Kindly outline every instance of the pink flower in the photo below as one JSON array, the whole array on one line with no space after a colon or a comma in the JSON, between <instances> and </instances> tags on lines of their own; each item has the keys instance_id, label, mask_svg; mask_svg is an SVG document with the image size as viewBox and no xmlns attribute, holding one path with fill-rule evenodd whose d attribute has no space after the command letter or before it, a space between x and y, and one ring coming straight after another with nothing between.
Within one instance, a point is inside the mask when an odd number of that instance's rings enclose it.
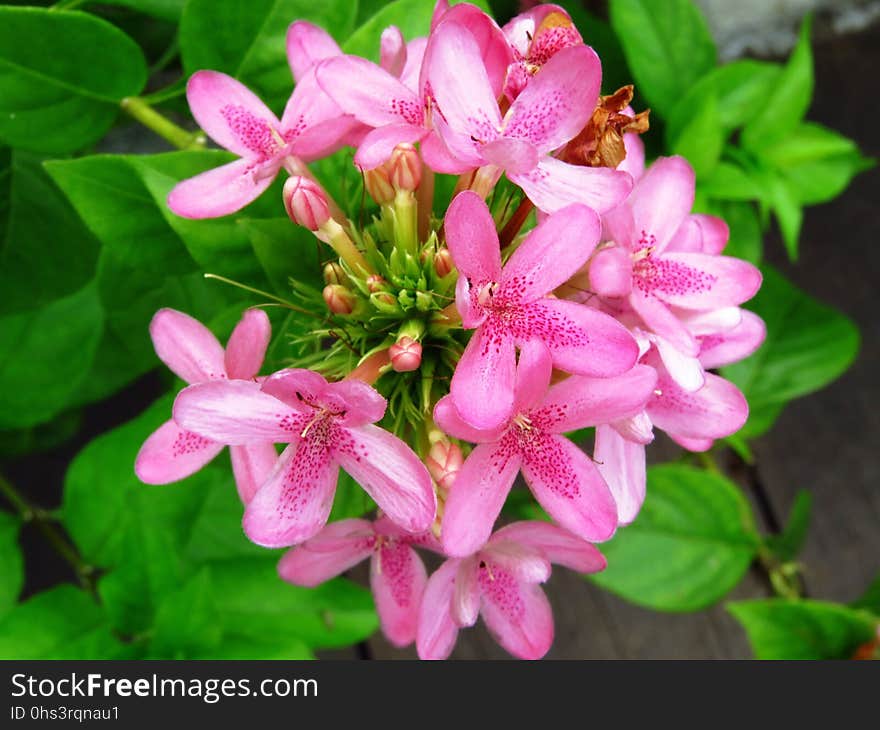
<instances>
[{"instance_id":1,"label":"pink flower","mask_svg":"<svg viewBox=\"0 0 880 730\"><path fill-rule=\"evenodd\" d=\"M298 83L279 121L257 96L235 79L217 71L198 71L190 78L187 87L187 98L193 115L202 128L221 146L239 155L240 159L181 182L168 195L168 205L177 215L196 219L217 217L238 211L267 189L283 165L293 173L303 173L304 162L322 157L337 148L353 123L318 87L311 73Z\"/></svg>"},{"instance_id":2,"label":"pink flower","mask_svg":"<svg viewBox=\"0 0 880 730\"><path fill-rule=\"evenodd\" d=\"M587 46L567 47L553 55L519 95L503 118L477 43L465 27L457 23L445 21L438 26L430 41L425 61L428 79L439 110L434 116L434 125L452 156L468 167L492 166L499 176L502 170L543 212L553 212L572 203L582 203L600 212L608 211L623 201L633 186L629 174L603 167L581 167L562 162L549 154L576 136L590 119L597 102L601 79L601 67L597 55Z\"/></svg>"},{"instance_id":3,"label":"pink flower","mask_svg":"<svg viewBox=\"0 0 880 730\"><path fill-rule=\"evenodd\" d=\"M418 622L417 651L421 659L445 659L452 651L460 628L474 625L478 616L482 617L493 636L504 649L517 658L538 659L544 656L553 642L554 630L551 606L539 585L549 579L552 562L583 573L595 573L605 568L605 559L596 548L555 526L544 522L517 522L499 530L478 550L466 557L447 560L429 579L424 593Z\"/></svg>"},{"instance_id":4,"label":"pink flower","mask_svg":"<svg viewBox=\"0 0 880 730\"><path fill-rule=\"evenodd\" d=\"M574 430L620 420L640 413L654 390L657 377L652 368L638 365L623 375L605 378L572 376L548 389L552 367L546 351L533 344L526 347L520 359L512 416L499 427L488 430L476 430L461 418L450 396L443 397L435 406L434 417L436 424L451 436L479 444L470 454L457 474L445 504L441 530L441 541L447 554L453 556L468 555L485 542L520 469L535 498L557 523L582 539L600 541L610 538L618 523L617 510L611 492L591 459L561 434Z\"/></svg>"},{"instance_id":5,"label":"pink flower","mask_svg":"<svg viewBox=\"0 0 880 730\"><path fill-rule=\"evenodd\" d=\"M638 355L636 343L624 327L609 316L591 307L547 296L570 277L585 263L598 239L600 227L597 215L585 206L573 205L548 217L530 233L502 269L498 237L487 206L477 194L465 190L451 203L445 221L448 248L459 271L455 301L465 328L476 328L461 358L451 382L451 394L462 417L478 429L498 426L511 415L515 369L515 347L537 342L551 354L555 366L567 372L585 375L608 376L620 374L632 367Z\"/></svg>"},{"instance_id":6,"label":"pink flower","mask_svg":"<svg viewBox=\"0 0 880 730\"><path fill-rule=\"evenodd\" d=\"M418 536L404 532L387 518L382 517L373 522L362 519L348 519L327 525L315 536L284 554L277 569L283 579L295 585L313 587L339 575L369 557L371 561L370 578L372 590L383 632L393 645L403 647L415 641L420 606L427 579L426 568L412 546L425 546L439 552L439 545L429 532Z\"/></svg>"},{"instance_id":7,"label":"pink flower","mask_svg":"<svg viewBox=\"0 0 880 730\"><path fill-rule=\"evenodd\" d=\"M683 320L682 311L703 312L733 307L751 298L760 287L761 272L746 261L718 255L727 239L727 227L717 218L689 215L694 199L694 173L689 164L681 157L660 158L643 174L626 203L604 216L606 235L616 244L601 249L590 263L589 277L592 290L603 297L622 298L641 320L674 376L684 388L696 391L702 384L702 369L698 363L699 344Z\"/></svg>"},{"instance_id":8,"label":"pink flower","mask_svg":"<svg viewBox=\"0 0 880 730\"><path fill-rule=\"evenodd\" d=\"M266 313L260 309L247 309L231 335L225 352L213 334L194 318L173 309L162 309L157 312L150 323L150 332L157 355L176 375L191 384L230 379L252 380L259 373L270 338L271 328ZM170 419L157 429L144 443L136 457L135 472L140 480L149 484L166 484L190 476L211 461L224 448L223 444L183 429ZM271 441L262 440L245 446L233 446L230 451L235 480L242 501L246 504L275 465L277 454Z\"/></svg>"},{"instance_id":9,"label":"pink flower","mask_svg":"<svg viewBox=\"0 0 880 730\"><path fill-rule=\"evenodd\" d=\"M174 405L174 418L181 426L215 441L236 445L270 440L276 443L289 443L273 471L248 504L243 523L246 534L253 542L268 547L284 547L302 542L316 535L327 522L333 500L340 466L358 482L394 522L413 534L427 530L435 516L436 500L426 467L402 440L373 424L383 417L387 403L374 389L357 379L328 383L320 374L304 369L286 369L273 374L262 383L216 382L192 386L181 392Z\"/></svg>"}]
</instances>

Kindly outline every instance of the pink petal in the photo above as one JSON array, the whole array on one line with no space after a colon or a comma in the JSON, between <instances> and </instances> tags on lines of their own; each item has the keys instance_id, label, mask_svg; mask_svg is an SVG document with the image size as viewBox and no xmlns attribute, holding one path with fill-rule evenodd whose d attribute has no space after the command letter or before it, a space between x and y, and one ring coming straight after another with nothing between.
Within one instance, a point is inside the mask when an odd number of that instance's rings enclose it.
<instances>
[{"instance_id":1,"label":"pink petal","mask_svg":"<svg viewBox=\"0 0 880 730\"><path fill-rule=\"evenodd\" d=\"M636 285L630 293L629 302L635 311L649 329L667 341L684 355L696 356L699 350L699 346L695 339L677 316L670 311L666 304L652 294L646 293Z\"/></svg>"},{"instance_id":2,"label":"pink petal","mask_svg":"<svg viewBox=\"0 0 880 730\"><path fill-rule=\"evenodd\" d=\"M552 213L572 203L581 203L601 214L619 205L626 197L632 188L632 178L626 173L603 167L588 167L572 165L551 157L542 158L533 171L522 174L507 174L512 182L521 186L530 200L543 212Z\"/></svg>"},{"instance_id":3,"label":"pink petal","mask_svg":"<svg viewBox=\"0 0 880 730\"><path fill-rule=\"evenodd\" d=\"M406 56L404 65L399 75L401 82L413 91L419 91L420 87L420 77L427 45L428 39L423 37L412 40L406 44Z\"/></svg>"},{"instance_id":4,"label":"pink petal","mask_svg":"<svg viewBox=\"0 0 880 730\"><path fill-rule=\"evenodd\" d=\"M567 372L598 377L607 377L624 373L634 365L638 356L638 345L626 328L609 315L587 306L564 300L547 298L529 304L522 336L530 332L532 337L540 338L550 350L554 365Z\"/></svg>"},{"instance_id":5,"label":"pink petal","mask_svg":"<svg viewBox=\"0 0 880 730\"><path fill-rule=\"evenodd\" d=\"M380 66L391 75L399 78L404 68L407 57L407 46L400 29L395 26L389 26L383 30L380 40Z\"/></svg>"},{"instance_id":6,"label":"pink petal","mask_svg":"<svg viewBox=\"0 0 880 730\"><path fill-rule=\"evenodd\" d=\"M610 425L601 425L596 428L594 458L600 473L604 478L617 505L619 524L624 525L630 524L638 514L645 497L646 479L645 445L624 438Z\"/></svg>"},{"instance_id":7,"label":"pink petal","mask_svg":"<svg viewBox=\"0 0 880 730\"><path fill-rule=\"evenodd\" d=\"M243 528L249 539L259 545L270 548L291 546L306 541L319 533L326 523L330 513L337 483L338 467L331 459L327 448L317 440L309 438L291 445L282 453L272 474L247 505L243 520Z\"/></svg>"},{"instance_id":8,"label":"pink petal","mask_svg":"<svg viewBox=\"0 0 880 730\"><path fill-rule=\"evenodd\" d=\"M329 400L331 404L338 403L346 412L344 416L339 416L336 422L345 427L354 427L376 422L382 419L386 411L387 401L371 386L360 380L353 378L328 384L325 400Z\"/></svg>"},{"instance_id":9,"label":"pink petal","mask_svg":"<svg viewBox=\"0 0 880 730\"><path fill-rule=\"evenodd\" d=\"M529 233L505 265L501 279L504 296L518 302L533 301L551 292L574 275L588 260L599 239L601 228L599 217L593 210L581 205L570 205L549 216Z\"/></svg>"},{"instance_id":10,"label":"pink petal","mask_svg":"<svg viewBox=\"0 0 880 730\"><path fill-rule=\"evenodd\" d=\"M491 443L498 440L506 427L506 425L487 430L474 428L461 417L456 409L451 395L446 395L439 400L435 407L433 414L434 421L444 432L453 437L474 443Z\"/></svg>"},{"instance_id":11,"label":"pink petal","mask_svg":"<svg viewBox=\"0 0 880 730\"><path fill-rule=\"evenodd\" d=\"M479 555L494 566L499 566L512 575L517 581L527 583L542 583L549 579L552 569L550 562L543 552L510 540L496 539L497 532L489 541Z\"/></svg>"},{"instance_id":12,"label":"pink petal","mask_svg":"<svg viewBox=\"0 0 880 730\"><path fill-rule=\"evenodd\" d=\"M317 372L302 368L286 368L273 373L262 382L262 391L283 402L292 408L305 413L310 413L312 408L319 405L325 396L329 385L326 379Z\"/></svg>"},{"instance_id":13,"label":"pink petal","mask_svg":"<svg viewBox=\"0 0 880 730\"><path fill-rule=\"evenodd\" d=\"M384 513L400 527L412 533L420 533L428 529L434 520L436 512L436 499L429 473L418 457L401 439L374 425L365 425L344 430L345 438L334 446L333 454L341 466L373 499Z\"/></svg>"},{"instance_id":14,"label":"pink petal","mask_svg":"<svg viewBox=\"0 0 880 730\"><path fill-rule=\"evenodd\" d=\"M707 451L712 448L714 441L713 439L702 439L688 438L673 434L669 434L671 439L684 448L689 451L698 453Z\"/></svg>"},{"instance_id":15,"label":"pink petal","mask_svg":"<svg viewBox=\"0 0 880 730\"><path fill-rule=\"evenodd\" d=\"M667 253L653 261L647 282L653 295L670 305L697 310L706 310L741 304L754 296L760 286L762 278L759 270L750 263L736 258L696 253Z\"/></svg>"},{"instance_id":16,"label":"pink petal","mask_svg":"<svg viewBox=\"0 0 880 730\"><path fill-rule=\"evenodd\" d=\"M629 199L629 205L633 211L635 235L645 237L647 244L655 246L655 251L660 253L690 212L694 202L695 179L693 169L683 157L674 156L657 159L640 179Z\"/></svg>"},{"instance_id":17,"label":"pink petal","mask_svg":"<svg viewBox=\"0 0 880 730\"><path fill-rule=\"evenodd\" d=\"M374 553L371 563L370 582L383 633L394 646L402 647L410 644L416 639L421 602L428 579L422 560L410 546L401 542L385 542Z\"/></svg>"},{"instance_id":18,"label":"pink petal","mask_svg":"<svg viewBox=\"0 0 880 730\"><path fill-rule=\"evenodd\" d=\"M424 112L420 98L399 80L378 66L364 59L353 56L343 56L322 61L316 68L317 83L345 112L354 116L360 121L372 127L379 127L390 124L405 124L419 126L424 124Z\"/></svg>"},{"instance_id":19,"label":"pink petal","mask_svg":"<svg viewBox=\"0 0 880 730\"><path fill-rule=\"evenodd\" d=\"M471 191L464 191L456 196L448 208L444 223L447 245L461 277L472 280L475 285L499 280L501 276L501 260L498 236L495 228L495 224L486 204L479 195Z\"/></svg>"},{"instance_id":20,"label":"pink petal","mask_svg":"<svg viewBox=\"0 0 880 730\"><path fill-rule=\"evenodd\" d=\"M592 573L602 571L606 566L606 560L595 546L550 523L539 521L522 521L505 526L493 535L492 542L507 540L535 549L543 553L550 562L567 567L580 573Z\"/></svg>"},{"instance_id":21,"label":"pink petal","mask_svg":"<svg viewBox=\"0 0 880 730\"><path fill-rule=\"evenodd\" d=\"M652 395L657 381L657 376L654 368L644 365L637 365L622 375L605 378L596 378L581 376L572 376L552 386L540 406L533 414L550 431L560 433L608 423L635 416L643 410L648 400Z\"/></svg>"},{"instance_id":22,"label":"pink petal","mask_svg":"<svg viewBox=\"0 0 880 730\"><path fill-rule=\"evenodd\" d=\"M241 446L230 446L230 453L234 477L239 495L243 503L247 505L257 491L270 476L278 459L278 454L272 442L264 442Z\"/></svg>"},{"instance_id":23,"label":"pink petal","mask_svg":"<svg viewBox=\"0 0 880 730\"><path fill-rule=\"evenodd\" d=\"M704 214L695 214L690 217L698 224L702 234L702 252L711 255L717 255L721 253L725 247L729 239L729 228L726 222L722 219L718 217Z\"/></svg>"},{"instance_id":24,"label":"pink petal","mask_svg":"<svg viewBox=\"0 0 880 730\"><path fill-rule=\"evenodd\" d=\"M630 208L624 203L606 212L602 217L603 229L602 240L612 242L618 246L631 252L638 247L634 243L640 238L635 233L635 226Z\"/></svg>"},{"instance_id":25,"label":"pink petal","mask_svg":"<svg viewBox=\"0 0 880 730\"><path fill-rule=\"evenodd\" d=\"M397 144L417 142L427 134L427 130L420 126L402 123L397 124L389 124L370 131L361 141L354 159L356 165L363 170L371 170L387 162Z\"/></svg>"},{"instance_id":26,"label":"pink petal","mask_svg":"<svg viewBox=\"0 0 880 730\"><path fill-rule=\"evenodd\" d=\"M482 158L477 158L473 164L463 161L452 153L436 131L431 131L421 142L420 150L424 163L433 171L446 174L461 174L482 163Z\"/></svg>"},{"instance_id":27,"label":"pink petal","mask_svg":"<svg viewBox=\"0 0 880 730\"><path fill-rule=\"evenodd\" d=\"M539 158L539 152L530 141L521 139L502 137L486 143L481 148L481 153L486 161L505 170L510 174L523 174L532 171L537 165Z\"/></svg>"},{"instance_id":28,"label":"pink petal","mask_svg":"<svg viewBox=\"0 0 880 730\"><path fill-rule=\"evenodd\" d=\"M458 169L465 171L484 166L487 162L482 154L482 146L479 139L467 133L454 130L445 120L441 113L435 109L432 118L432 125L436 135L442 143L449 159L455 163L449 169L437 168L439 172L454 172ZM445 164L444 158L440 156L438 161ZM430 151L436 156L437 148Z\"/></svg>"},{"instance_id":29,"label":"pink petal","mask_svg":"<svg viewBox=\"0 0 880 730\"><path fill-rule=\"evenodd\" d=\"M254 200L271 185L280 167L280 162L267 164L261 167L249 159L241 159L203 173L178 183L170 192L167 198L167 204L174 213L184 218L199 219L219 217L237 212Z\"/></svg>"},{"instance_id":30,"label":"pink petal","mask_svg":"<svg viewBox=\"0 0 880 730\"><path fill-rule=\"evenodd\" d=\"M450 384L450 390L456 409L464 421L481 430L495 429L511 418L514 399L515 369L516 365L514 339L493 320L489 320L474 332L457 365Z\"/></svg>"},{"instance_id":31,"label":"pink petal","mask_svg":"<svg viewBox=\"0 0 880 730\"><path fill-rule=\"evenodd\" d=\"M430 577L425 589L419 614L416 642L416 646L419 658L426 660L441 660L448 657L455 645L459 629L451 616L451 604L457 572L461 561L453 559L444 562Z\"/></svg>"},{"instance_id":32,"label":"pink petal","mask_svg":"<svg viewBox=\"0 0 880 730\"><path fill-rule=\"evenodd\" d=\"M628 440L644 445L652 443L654 439L653 426L646 412L643 411L635 416L618 421L610 425L619 435Z\"/></svg>"},{"instance_id":33,"label":"pink petal","mask_svg":"<svg viewBox=\"0 0 880 730\"><path fill-rule=\"evenodd\" d=\"M188 383L199 383L214 379L220 379L226 376L223 348L211 332L196 319L176 310L165 308L159 310L152 319L149 328L155 351L158 356L175 374Z\"/></svg>"},{"instance_id":34,"label":"pink petal","mask_svg":"<svg viewBox=\"0 0 880 730\"><path fill-rule=\"evenodd\" d=\"M668 373L676 383L686 391L694 392L700 389L705 381L705 374L704 369L699 358L684 354L662 337L656 336L654 340L658 352Z\"/></svg>"},{"instance_id":35,"label":"pink petal","mask_svg":"<svg viewBox=\"0 0 880 730\"><path fill-rule=\"evenodd\" d=\"M645 169L645 150L644 143L639 135L632 133L625 133L623 138L626 157L617 167L618 170L629 173L635 181L639 180Z\"/></svg>"},{"instance_id":36,"label":"pink petal","mask_svg":"<svg viewBox=\"0 0 880 730\"><path fill-rule=\"evenodd\" d=\"M482 593L481 614L490 632L502 647L514 656L523 659L539 659L546 654L553 642L554 632L552 610L544 593L538 585L519 582L499 566L493 563L480 571L480 582Z\"/></svg>"},{"instance_id":37,"label":"pink petal","mask_svg":"<svg viewBox=\"0 0 880 730\"><path fill-rule=\"evenodd\" d=\"M578 134L589 120L596 106L602 77L601 66L598 56L590 47L582 45L562 49L553 55L527 85L514 102L505 119L502 132L504 136L528 140L542 153L550 152L560 147Z\"/></svg>"},{"instance_id":38,"label":"pink petal","mask_svg":"<svg viewBox=\"0 0 880 730\"><path fill-rule=\"evenodd\" d=\"M536 439L531 450L524 452L522 469L525 479L539 503L558 524L584 540L593 541L602 541L611 537L617 527L617 511L611 492L593 463L579 448L561 436L542 432Z\"/></svg>"},{"instance_id":39,"label":"pink petal","mask_svg":"<svg viewBox=\"0 0 880 730\"><path fill-rule=\"evenodd\" d=\"M243 157L258 158L267 155L276 145L272 138L271 130L279 127L279 121L258 97L236 79L220 72L203 70L192 75L187 84L187 99L194 118L204 131L219 145Z\"/></svg>"},{"instance_id":40,"label":"pink petal","mask_svg":"<svg viewBox=\"0 0 880 730\"><path fill-rule=\"evenodd\" d=\"M348 570L373 553L375 538L371 522L361 519L347 519L327 525L313 537L301 545L285 553L278 565L278 572L282 579L292 584L307 587L315 587Z\"/></svg>"},{"instance_id":41,"label":"pink petal","mask_svg":"<svg viewBox=\"0 0 880 730\"><path fill-rule=\"evenodd\" d=\"M304 75L320 61L326 58L343 55L341 50L333 38L323 29L306 21L298 20L290 25L287 32L286 41L287 58L295 81L299 82Z\"/></svg>"},{"instance_id":42,"label":"pink petal","mask_svg":"<svg viewBox=\"0 0 880 730\"><path fill-rule=\"evenodd\" d=\"M752 354L762 344L766 337L766 328L762 319L748 310L742 310L742 319L739 325L730 330L720 332L714 335L708 335L700 338L700 352L699 359L704 368L716 368L739 361Z\"/></svg>"},{"instance_id":43,"label":"pink petal","mask_svg":"<svg viewBox=\"0 0 880 730\"><path fill-rule=\"evenodd\" d=\"M242 445L262 442L283 443L298 439L305 422L302 414L298 413L279 400L261 391L259 383L247 381L223 381L190 386L181 391L175 401L173 411L174 420L183 428L218 442L233 445Z\"/></svg>"},{"instance_id":44,"label":"pink petal","mask_svg":"<svg viewBox=\"0 0 880 730\"><path fill-rule=\"evenodd\" d=\"M166 484L183 479L195 473L217 456L223 450L223 445L183 430L174 421L169 420L150 435L139 450L135 463L135 473L142 482L149 484Z\"/></svg>"},{"instance_id":45,"label":"pink petal","mask_svg":"<svg viewBox=\"0 0 880 730\"><path fill-rule=\"evenodd\" d=\"M683 222L664 249L668 253L672 252L681 253L701 253L703 248L703 233L694 215L690 215Z\"/></svg>"},{"instance_id":46,"label":"pink petal","mask_svg":"<svg viewBox=\"0 0 880 730\"><path fill-rule=\"evenodd\" d=\"M551 381L552 371L552 361L547 346L540 340L531 340L522 345L517 368L513 413L526 413L536 406L544 399Z\"/></svg>"},{"instance_id":47,"label":"pink petal","mask_svg":"<svg viewBox=\"0 0 880 730\"><path fill-rule=\"evenodd\" d=\"M444 510L441 533L441 542L447 554L454 556L467 556L479 550L487 541L520 467L521 459L520 454L497 444L483 444L476 447L465 461L449 493Z\"/></svg>"},{"instance_id":48,"label":"pink petal","mask_svg":"<svg viewBox=\"0 0 880 730\"><path fill-rule=\"evenodd\" d=\"M632 285L632 260L628 252L620 246L615 245L601 250L595 254L590 262L589 271L589 278L591 289L598 295L608 297L623 297L630 293Z\"/></svg>"},{"instance_id":49,"label":"pink petal","mask_svg":"<svg viewBox=\"0 0 880 730\"><path fill-rule=\"evenodd\" d=\"M225 370L229 378L238 379L250 379L255 377L261 368L271 336L271 325L268 317L264 310L256 308L247 309L230 336L225 353Z\"/></svg>"},{"instance_id":50,"label":"pink petal","mask_svg":"<svg viewBox=\"0 0 880 730\"><path fill-rule=\"evenodd\" d=\"M479 616L481 595L478 579L478 569L479 557L475 555L462 560L456 576L451 604L451 613L454 621L460 627L469 627L475 624Z\"/></svg>"}]
</instances>

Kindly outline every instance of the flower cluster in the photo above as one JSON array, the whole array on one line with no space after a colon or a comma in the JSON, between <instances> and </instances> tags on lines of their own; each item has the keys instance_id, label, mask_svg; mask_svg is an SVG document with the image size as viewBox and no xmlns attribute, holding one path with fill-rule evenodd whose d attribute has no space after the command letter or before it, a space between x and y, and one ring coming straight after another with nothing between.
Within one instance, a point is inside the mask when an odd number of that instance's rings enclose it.
<instances>
[{"instance_id":1,"label":"flower cluster","mask_svg":"<svg viewBox=\"0 0 880 730\"><path fill-rule=\"evenodd\" d=\"M296 86L280 120L238 81L217 72L199 71L190 80L186 93L195 118L215 141L242 159L183 182L172 191L167 202L177 215L200 219L234 213L265 191L282 168L288 172L282 198L289 217L329 247L321 295L293 282L293 294L321 325L287 341L290 367L259 376L270 337L270 320L261 308L246 311L224 350L209 330L183 313L162 309L150 328L158 356L188 384L174 402L173 417L145 442L134 468L145 483L175 482L200 468L229 445L248 538L266 547L290 547L278 567L284 581L314 587L369 557L372 587L383 631L394 645L415 644L422 658L444 658L451 653L459 630L482 618L502 646L516 657L540 658L553 642L553 614L541 588L553 562L583 573L603 570L606 561L595 546L635 519L645 496L645 449L657 427L688 450L700 451L743 426L748 406L736 387L709 370L750 355L765 337L762 321L740 307L760 287L760 272L744 261L722 255L729 231L721 219L693 213L694 173L682 157L660 158L647 167L639 134L648 129L648 115L631 110L632 87L600 97L601 62L560 7L541 4L500 27L477 7L439 0L428 37L406 41L394 26L382 33L379 64L345 54L325 31L301 20L289 26L286 49ZM354 147L354 165L376 207L367 225L355 225L308 167L308 162ZM379 510L375 519L349 518L328 524L340 467L369 494ZM503 522L506 499L519 473L550 521ZM435 185L449 175L455 189L434 215ZM592 457L566 436L595 427ZM433 552L446 560L429 576L417 550Z\"/></svg>"}]
</instances>

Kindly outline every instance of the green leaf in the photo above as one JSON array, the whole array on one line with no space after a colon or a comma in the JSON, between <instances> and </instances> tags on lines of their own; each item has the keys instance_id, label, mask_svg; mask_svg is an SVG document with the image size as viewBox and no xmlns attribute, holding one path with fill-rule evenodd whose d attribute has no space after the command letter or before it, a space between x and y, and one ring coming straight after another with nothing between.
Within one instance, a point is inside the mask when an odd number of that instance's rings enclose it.
<instances>
[{"instance_id":1,"label":"green leaf","mask_svg":"<svg viewBox=\"0 0 880 730\"><path fill-rule=\"evenodd\" d=\"M340 470L338 485L328 523L350 518L360 517L375 508L375 505L360 485L346 472Z\"/></svg>"},{"instance_id":2,"label":"green leaf","mask_svg":"<svg viewBox=\"0 0 880 730\"><path fill-rule=\"evenodd\" d=\"M38 594L21 604L0 620L0 659L67 659L88 660L122 658L127 650L114 637L102 608L83 592L69 585L63 585Z\"/></svg>"},{"instance_id":3,"label":"green leaf","mask_svg":"<svg viewBox=\"0 0 880 730\"><path fill-rule=\"evenodd\" d=\"M724 141L724 136L720 121L717 98L713 95L707 95L701 99L699 105L693 109L690 118L675 137L669 138L669 148L671 153L684 156L692 165L698 179L712 174L720 159Z\"/></svg>"},{"instance_id":4,"label":"green leaf","mask_svg":"<svg viewBox=\"0 0 880 730\"><path fill-rule=\"evenodd\" d=\"M786 137L803 118L808 108L812 97L814 80L812 52L810 46L810 34L812 19L808 16L804 21L801 28L798 42L776 83L774 91L767 101L745 125L741 137L742 146L758 155L763 148Z\"/></svg>"},{"instance_id":5,"label":"green leaf","mask_svg":"<svg viewBox=\"0 0 880 730\"><path fill-rule=\"evenodd\" d=\"M24 583L24 570L22 553L18 543L18 537L21 523L19 518L5 511L0 511L0 616L4 615L15 605Z\"/></svg>"},{"instance_id":6,"label":"green leaf","mask_svg":"<svg viewBox=\"0 0 880 730\"><path fill-rule=\"evenodd\" d=\"M611 23L623 47L629 66L635 77L637 88L661 116L668 116L678 101L699 78L716 65L716 50L705 21L696 5L689 0L666 0L661 12L652 0L611 0L609 8Z\"/></svg>"},{"instance_id":7,"label":"green leaf","mask_svg":"<svg viewBox=\"0 0 880 730\"><path fill-rule=\"evenodd\" d=\"M723 368L722 374L740 388L748 400L752 414L745 428L750 436L756 436L771 425L773 418L764 418L758 429L752 422L756 413L767 407L781 408L788 401L820 389L841 375L855 359L859 346L859 334L855 325L846 317L835 310L813 299L790 283L772 267L763 266L764 279L760 291L747 306L763 318L767 327L767 338L757 352L740 362Z\"/></svg>"},{"instance_id":8,"label":"green leaf","mask_svg":"<svg viewBox=\"0 0 880 730\"><path fill-rule=\"evenodd\" d=\"M872 612L875 616L880 616L880 574L872 582L864 594L856 601L851 604L854 608L864 609Z\"/></svg>"},{"instance_id":9,"label":"green leaf","mask_svg":"<svg viewBox=\"0 0 880 730\"><path fill-rule=\"evenodd\" d=\"M122 98L140 93L146 83L147 71L142 51L128 36L107 21L85 13L33 8L0 7L0 139L13 146L38 152L65 153L80 149L101 139L114 121Z\"/></svg>"},{"instance_id":10,"label":"green leaf","mask_svg":"<svg viewBox=\"0 0 880 730\"><path fill-rule=\"evenodd\" d=\"M798 255L799 235L803 220L803 211L797 195L790 184L783 178L771 174L768 178L769 185L768 199L776 217L786 250L791 260L796 262Z\"/></svg>"},{"instance_id":11,"label":"green leaf","mask_svg":"<svg viewBox=\"0 0 880 730\"><path fill-rule=\"evenodd\" d=\"M721 161L714 168L709 175L701 178L698 174L697 185L700 194L707 197L721 200L736 201L751 201L761 199L762 191L754 179L736 163Z\"/></svg>"},{"instance_id":12,"label":"green leaf","mask_svg":"<svg viewBox=\"0 0 880 730\"><path fill-rule=\"evenodd\" d=\"M778 558L786 562L794 560L799 553L806 538L811 516L812 504L812 497L809 492L801 490L796 495L785 526L780 534L771 536L764 540L766 544Z\"/></svg>"},{"instance_id":13,"label":"green leaf","mask_svg":"<svg viewBox=\"0 0 880 730\"><path fill-rule=\"evenodd\" d=\"M0 394L0 428L6 429L27 427L47 421L62 411L75 394L88 375L102 334L103 312L95 287L90 285L76 293L35 310L0 317L0 381L4 382Z\"/></svg>"},{"instance_id":14,"label":"green leaf","mask_svg":"<svg viewBox=\"0 0 880 730\"><path fill-rule=\"evenodd\" d=\"M172 22L179 22L186 0L102 0L102 4L122 6L127 7L153 17Z\"/></svg>"},{"instance_id":15,"label":"green leaf","mask_svg":"<svg viewBox=\"0 0 880 730\"><path fill-rule=\"evenodd\" d=\"M311 232L303 227L291 225L289 218L274 218L270 219L241 219L238 223L250 240L253 251L273 289L284 296L291 292L290 280L296 281L318 290L323 289L323 281L321 275L320 244Z\"/></svg>"},{"instance_id":16,"label":"green leaf","mask_svg":"<svg viewBox=\"0 0 880 730\"><path fill-rule=\"evenodd\" d=\"M153 659L195 659L216 649L223 633L213 611L210 572L206 569L201 571L178 590L168 595L159 607L152 639L150 643L149 657Z\"/></svg>"},{"instance_id":17,"label":"green leaf","mask_svg":"<svg viewBox=\"0 0 880 730\"><path fill-rule=\"evenodd\" d=\"M200 69L214 69L236 77L266 101L276 112L280 111L292 91L293 81L286 57L285 38L289 24L298 19L308 20L324 28L340 42L353 30L358 3L333 0L317 3L306 0L253 0L245 4L234 0L189 0L185 6L180 25L180 45L185 74L190 74Z\"/></svg>"},{"instance_id":18,"label":"green leaf","mask_svg":"<svg viewBox=\"0 0 880 730\"><path fill-rule=\"evenodd\" d=\"M699 211L722 217L729 227L729 239L724 251L725 255L744 259L759 266L763 256L763 235L759 218L755 205L747 202L720 200L716 199L697 206ZM702 192L702 188L698 186L698 192Z\"/></svg>"},{"instance_id":19,"label":"green leaf","mask_svg":"<svg viewBox=\"0 0 880 730\"><path fill-rule=\"evenodd\" d=\"M730 603L727 610L744 626L756 658L761 659L811 660L824 659L849 659L859 646L873 640L877 621L864 613L840 605L817 601L769 599Z\"/></svg>"},{"instance_id":20,"label":"green leaf","mask_svg":"<svg viewBox=\"0 0 880 730\"><path fill-rule=\"evenodd\" d=\"M755 555L759 541L747 503L737 487L722 476L684 465L662 465L649 468L646 500L639 516L633 524L620 530L614 538L602 546L609 563L606 570L590 577L599 585L637 604L662 611L693 611L713 604L730 591L741 579Z\"/></svg>"}]
</instances>

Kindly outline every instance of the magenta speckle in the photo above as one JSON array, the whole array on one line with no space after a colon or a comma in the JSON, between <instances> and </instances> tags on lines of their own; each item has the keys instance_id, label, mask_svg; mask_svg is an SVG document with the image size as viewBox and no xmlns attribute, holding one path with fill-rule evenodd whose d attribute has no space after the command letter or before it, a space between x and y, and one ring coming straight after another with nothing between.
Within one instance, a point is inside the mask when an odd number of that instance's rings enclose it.
<instances>
[{"instance_id":1,"label":"magenta speckle","mask_svg":"<svg viewBox=\"0 0 880 730\"><path fill-rule=\"evenodd\" d=\"M210 440L191 432L185 431L180 431L172 445L172 456L175 458L196 453L204 449L213 444Z\"/></svg>"},{"instance_id":2,"label":"magenta speckle","mask_svg":"<svg viewBox=\"0 0 880 730\"><path fill-rule=\"evenodd\" d=\"M278 146L271 127L268 122L256 116L240 105L226 105L220 111L233 133L237 136L246 147L255 153L263 160L270 158L276 153Z\"/></svg>"},{"instance_id":3,"label":"magenta speckle","mask_svg":"<svg viewBox=\"0 0 880 730\"><path fill-rule=\"evenodd\" d=\"M479 584L484 600L490 601L513 623L519 622L524 618L525 608L517 582L510 573L496 563L491 563L484 560L480 563L478 577Z\"/></svg>"}]
</instances>

